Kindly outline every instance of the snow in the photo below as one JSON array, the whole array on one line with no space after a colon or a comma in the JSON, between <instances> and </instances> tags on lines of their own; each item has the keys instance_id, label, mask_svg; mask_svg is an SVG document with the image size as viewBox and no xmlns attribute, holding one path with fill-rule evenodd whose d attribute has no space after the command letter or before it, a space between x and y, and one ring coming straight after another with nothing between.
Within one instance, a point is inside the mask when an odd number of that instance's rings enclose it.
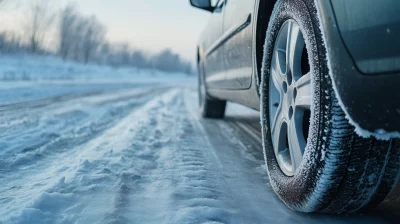
<instances>
[{"instance_id":1,"label":"snow","mask_svg":"<svg viewBox=\"0 0 400 224\"><path fill-rule=\"evenodd\" d=\"M120 90L134 87L136 85L132 83L71 83L59 84L43 83L34 85L30 83L26 83L19 87L11 88L13 89L8 88L9 83L2 83L0 89L0 98L1 104L12 104L19 103L25 101L30 101L44 99L51 97L57 97L71 95L75 95L90 94L88 93L107 91Z\"/></svg>"},{"instance_id":2,"label":"snow","mask_svg":"<svg viewBox=\"0 0 400 224\"><path fill-rule=\"evenodd\" d=\"M138 77L134 72L122 80L109 78L105 75L97 80L94 71L88 73L94 80L83 80L79 74L71 74L77 79L67 80L33 80L0 82L2 93L14 92L8 97L4 97L0 109L0 217L0 223L269 223L350 222L347 217L320 215L305 215L292 212L276 197L268 180L261 147L261 141L241 128L259 122L257 112L235 104L228 104L226 120L213 120L201 119L198 113L195 77L172 76L168 73L155 78ZM377 216L354 216L361 221L383 221ZM18 100L13 100L11 96L18 96Z\"/></svg>"},{"instance_id":3,"label":"snow","mask_svg":"<svg viewBox=\"0 0 400 224\"><path fill-rule=\"evenodd\" d=\"M148 85L155 86L160 84L167 85L174 85L191 86L195 85L195 80L193 76L188 76L184 74L174 73L166 73L158 71L148 70L142 70L135 68L113 68L108 66L91 64L86 65L67 61L67 63L57 58L49 56L9 55L0 55L0 105L20 103L26 101L41 100L49 98L62 97L71 97L108 91L122 90L138 86Z\"/></svg>"},{"instance_id":4,"label":"snow","mask_svg":"<svg viewBox=\"0 0 400 224\"><path fill-rule=\"evenodd\" d=\"M74 81L117 82L132 81L133 78L136 81L147 81L151 80L155 81L159 79L163 81L168 80L167 77L171 77L186 79L187 75L179 73L173 74L154 70L142 69L131 67L114 68L106 65L86 64L88 65L68 61L64 61L58 58L50 56L15 55L0 55L0 81L65 81L76 80Z\"/></svg>"}]
</instances>

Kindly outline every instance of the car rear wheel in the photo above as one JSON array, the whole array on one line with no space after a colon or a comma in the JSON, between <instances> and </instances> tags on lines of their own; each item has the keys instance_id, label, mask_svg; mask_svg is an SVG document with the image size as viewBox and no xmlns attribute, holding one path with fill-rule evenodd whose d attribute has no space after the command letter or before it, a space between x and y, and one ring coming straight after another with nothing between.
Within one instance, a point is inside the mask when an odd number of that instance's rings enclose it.
<instances>
[{"instance_id":1,"label":"car rear wheel","mask_svg":"<svg viewBox=\"0 0 400 224\"><path fill-rule=\"evenodd\" d=\"M315 5L313 0L279 0L276 4L267 32L261 79L261 116L265 158L272 187L285 204L296 211L340 213L352 212L373 207L381 202L397 182L399 171L400 153L398 140L383 141L372 138L363 138L358 136L346 118L333 89L331 77L329 73L327 56Z\"/></svg>"},{"instance_id":2,"label":"car rear wheel","mask_svg":"<svg viewBox=\"0 0 400 224\"><path fill-rule=\"evenodd\" d=\"M225 113L226 103L226 101L211 98L208 94L204 74L204 65L200 61L198 67L199 72L198 77L198 90L199 104L201 116L205 118L223 118Z\"/></svg>"}]
</instances>

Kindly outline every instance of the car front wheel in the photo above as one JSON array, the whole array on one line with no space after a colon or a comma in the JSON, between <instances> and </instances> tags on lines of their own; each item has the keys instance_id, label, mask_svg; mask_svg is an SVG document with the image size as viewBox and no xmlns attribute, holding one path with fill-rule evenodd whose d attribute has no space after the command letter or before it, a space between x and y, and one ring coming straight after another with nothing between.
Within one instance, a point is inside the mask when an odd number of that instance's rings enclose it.
<instances>
[{"instance_id":1,"label":"car front wheel","mask_svg":"<svg viewBox=\"0 0 400 224\"><path fill-rule=\"evenodd\" d=\"M261 82L261 113L263 140L268 172L273 189L285 204L296 211L340 213L351 212L372 207L380 203L395 185L399 173L400 149L398 140L383 141L372 138L361 138L355 132L355 128L349 124L335 94L328 68L328 60L315 4L313 0L279 0L276 4L267 32Z\"/></svg>"}]
</instances>

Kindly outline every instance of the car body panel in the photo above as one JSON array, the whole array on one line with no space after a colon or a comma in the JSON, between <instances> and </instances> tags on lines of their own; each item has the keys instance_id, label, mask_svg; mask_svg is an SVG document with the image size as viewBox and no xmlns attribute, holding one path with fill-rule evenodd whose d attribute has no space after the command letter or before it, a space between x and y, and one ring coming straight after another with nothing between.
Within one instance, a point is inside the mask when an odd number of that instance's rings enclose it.
<instances>
[{"instance_id":1,"label":"car body panel","mask_svg":"<svg viewBox=\"0 0 400 224\"><path fill-rule=\"evenodd\" d=\"M400 71L400 0L350 0L331 0L336 19L340 33L345 45L360 71L366 74L385 73Z\"/></svg>"},{"instance_id":2,"label":"car body panel","mask_svg":"<svg viewBox=\"0 0 400 224\"><path fill-rule=\"evenodd\" d=\"M224 6L219 8L215 9L204 31L200 42L202 50L203 50L204 72L207 85L210 88L219 88L225 84L225 64L223 63L225 56L223 48L219 47L215 47L215 45L222 36L223 34L223 24L224 16L223 18Z\"/></svg>"},{"instance_id":3,"label":"car body panel","mask_svg":"<svg viewBox=\"0 0 400 224\"><path fill-rule=\"evenodd\" d=\"M336 94L344 111L352 124L356 126L358 133L364 136L372 135L383 138L394 137L400 137L400 73L395 73L367 75L358 70L340 35L334 12L329 1L321 0L316 0L318 8L327 49L330 60L330 73L335 89ZM397 34L399 40L400 34Z\"/></svg>"},{"instance_id":4,"label":"car body panel","mask_svg":"<svg viewBox=\"0 0 400 224\"><path fill-rule=\"evenodd\" d=\"M226 6L224 16L224 27L223 29L226 36L229 37L224 44L226 76L226 81L229 89L245 89L250 88L253 69L253 64L252 57L248 57L253 53L252 45L253 35L252 22L255 0L249 0L245 1L241 0L229 0Z\"/></svg>"}]
</instances>

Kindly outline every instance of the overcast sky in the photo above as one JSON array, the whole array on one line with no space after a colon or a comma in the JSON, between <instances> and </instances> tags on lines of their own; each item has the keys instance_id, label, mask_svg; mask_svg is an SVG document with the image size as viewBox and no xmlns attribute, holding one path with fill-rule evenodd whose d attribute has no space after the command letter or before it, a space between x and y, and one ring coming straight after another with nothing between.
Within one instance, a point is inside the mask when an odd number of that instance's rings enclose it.
<instances>
[{"instance_id":1,"label":"overcast sky","mask_svg":"<svg viewBox=\"0 0 400 224\"><path fill-rule=\"evenodd\" d=\"M87 15L94 14L107 27L108 33L108 40L112 42L126 42L130 43L132 47L142 49L154 53L166 48L170 48L179 53L186 59L194 60L195 56L196 43L202 30L206 24L211 14L205 11L199 10L191 7L188 0L74 0L52 0L55 8L65 5L69 2L75 3L82 14ZM13 12L8 14L3 10L0 25L0 29L5 26L10 27L21 25L21 18L13 19L21 16L21 14ZM19 0L22 2L28 3L33 0Z\"/></svg>"}]
</instances>

